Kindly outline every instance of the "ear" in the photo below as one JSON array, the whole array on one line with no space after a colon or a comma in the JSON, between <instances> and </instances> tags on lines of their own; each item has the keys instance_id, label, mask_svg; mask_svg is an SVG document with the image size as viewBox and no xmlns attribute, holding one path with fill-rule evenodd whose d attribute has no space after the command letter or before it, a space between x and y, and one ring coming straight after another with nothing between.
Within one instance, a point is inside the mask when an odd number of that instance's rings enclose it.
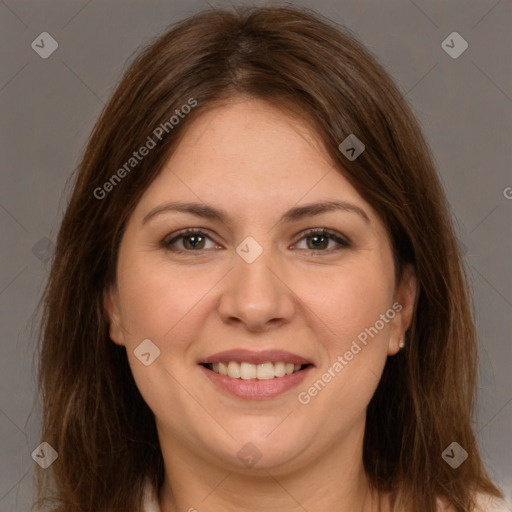
<instances>
[{"instance_id":1,"label":"ear","mask_svg":"<svg viewBox=\"0 0 512 512\"><path fill-rule=\"evenodd\" d=\"M110 285L106 290L104 296L104 309L109 322L109 329L110 339L117 344L123 346L125 345L124 335L121 322L121 318L118 291L116 285Z\"/></svg>"},{"instance_id":2,"label":"ear","mask_svg":"<svg viewBox=\"0 0 512 512\"><path fill-rule=\"evenodd\" d=\"M388 349L388 355L395 355L401 348L400 344L405 334L411 323L415 305L417 293L417 279L415 270L413 265L407 264L403 270L402 277L395 293L395 302L393 309L397 312L391 323L390 335Z\"/></svg>"}]
</instances>

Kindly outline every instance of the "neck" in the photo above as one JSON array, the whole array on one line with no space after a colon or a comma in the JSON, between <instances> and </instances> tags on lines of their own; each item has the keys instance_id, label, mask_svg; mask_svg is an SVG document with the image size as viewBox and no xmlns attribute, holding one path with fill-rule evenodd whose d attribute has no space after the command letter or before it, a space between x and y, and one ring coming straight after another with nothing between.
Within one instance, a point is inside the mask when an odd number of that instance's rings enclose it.
<instances>
[{"instance_id":1,"label":"neck","mask_svg":"<svg viewBox=\"0 0 512 512\"><path fill-rule=\"evenodd\" d=\"M323 456L300 466L290 467L255 468L244 470L211 464L175 444L166 451L163 445L166 475L159 499L162 512L212 512L220 510L227 512L244 511L278 510L285 512L304 510L311 512L334 510L338 512L389 512L389 505L380 503L379 494L371 489L362 464L362 439L359 446L327 450Z\"/></svg>"}]
</instances>

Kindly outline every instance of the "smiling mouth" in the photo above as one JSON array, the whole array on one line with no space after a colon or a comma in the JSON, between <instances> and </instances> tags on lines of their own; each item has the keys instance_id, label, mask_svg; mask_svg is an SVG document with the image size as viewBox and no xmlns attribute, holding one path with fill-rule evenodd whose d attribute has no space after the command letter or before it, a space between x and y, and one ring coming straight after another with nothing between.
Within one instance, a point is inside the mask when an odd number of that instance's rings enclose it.
<instances>
[{"instance_id":1,"label":"smiling mouth","mask_svg":"<svg viewBox=\"0 0 512 512\"><path fill-rule=\"evenodd\" d=\"M313 366L312 364L297 364L281 362L267 362L259 364L254 364L247 362L227 361L216 363L202 363L202 366L215 373L232 379L249 380L269 380L284 377L296 373Z\"/></svg>"}]
</instances>

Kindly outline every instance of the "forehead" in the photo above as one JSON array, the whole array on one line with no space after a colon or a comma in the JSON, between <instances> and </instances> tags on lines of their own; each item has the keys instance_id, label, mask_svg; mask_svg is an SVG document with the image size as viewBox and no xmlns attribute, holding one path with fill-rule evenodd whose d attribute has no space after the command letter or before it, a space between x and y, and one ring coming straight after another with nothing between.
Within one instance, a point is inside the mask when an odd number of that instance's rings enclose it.
<instances>
[{"instance_id":1,"label":"forehead","mask_svg":"<svg viewBox=\"0 0 512 512\"><path fill-rule=\"evenodd\" d=\"M177 198L203 201L207 203L224 203L250 206L252 210L260 208L268 209L270 203L276 206L287 203L308 202L319 199L340 199L365 202L332 161L321 139L308 122L262 100L239 98L206 110L186 127L175 150L159 175L145 193L141 201L147 204Z\"/></svg>"}]
</instances>

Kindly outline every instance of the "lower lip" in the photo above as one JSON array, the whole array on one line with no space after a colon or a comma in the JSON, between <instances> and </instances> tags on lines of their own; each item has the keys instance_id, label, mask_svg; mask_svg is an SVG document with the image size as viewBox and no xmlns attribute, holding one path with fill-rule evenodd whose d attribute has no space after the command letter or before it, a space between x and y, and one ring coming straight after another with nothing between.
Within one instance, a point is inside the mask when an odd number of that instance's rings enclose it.
<instances>
[{"instance_id":1,"label":"lower lip","mask_svg":"<svg viewBox=\"0 0 512 512\"><path fill-rule=\"evenodd\" d=\"M248 380L240 379L235 379L221 375L200 365L199 365L204 374L217 386L221 389L240 398L257 400L275 397L299 385L305 379L306 375L312 367L311 366L297 372L281 377L274 377L273 379L263 380L252 379Z\"/></svg>"}]
</instances>

